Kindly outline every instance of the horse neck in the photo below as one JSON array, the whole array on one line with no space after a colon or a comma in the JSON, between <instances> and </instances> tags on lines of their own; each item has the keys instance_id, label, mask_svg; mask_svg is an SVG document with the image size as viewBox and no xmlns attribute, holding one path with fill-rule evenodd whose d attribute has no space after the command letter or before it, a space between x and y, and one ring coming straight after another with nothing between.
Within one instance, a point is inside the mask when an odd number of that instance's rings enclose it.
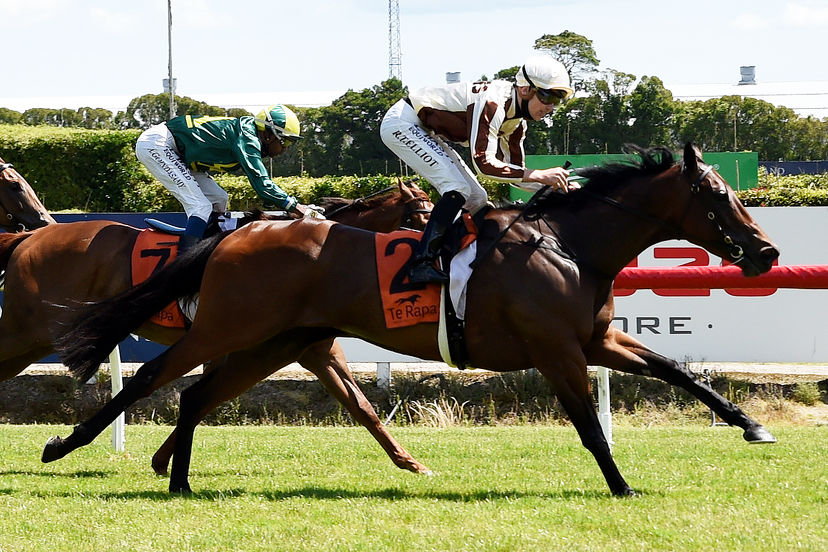
<instances>
[{"instance_id":1,"label":"horse neck","mask_svg":"<svg viewBox=\"0 0 828 552\"><path fill-rule=\"evenodd\" d=\"M598 274L613 277L645 250L656 243L677 237L671 233L677 226L673 219L681 215L671 211L666 202L663 212L655 216L647 206L662 204L657 199L643 194L637 194L641 201L636 201L635 195L625 197L622 208L594 199L576 212L568 212L564 206L546 217L567 249L571 251L581 266Z\"/></svg>"}]
</instances>

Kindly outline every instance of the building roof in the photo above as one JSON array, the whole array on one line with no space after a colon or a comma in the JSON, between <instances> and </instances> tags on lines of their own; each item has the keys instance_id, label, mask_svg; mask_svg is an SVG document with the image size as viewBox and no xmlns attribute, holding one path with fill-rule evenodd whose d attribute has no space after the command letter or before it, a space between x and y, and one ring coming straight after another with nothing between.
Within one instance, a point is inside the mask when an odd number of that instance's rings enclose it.
<instances>
[{"instance_id":1,"label":"building roof","mask_svg":"<svg viewBox=\"0 0 828 552\"><path fill-rule=\"evenodd\" d=\"M793 110L801 117L813 116L818 119L828 118L828 81L757 82L753 84L740 84L736 83L722 84L665 84L665 88L671 91L675 100L687 101L698 100L703 101L724 96L735 95L763 100L778 106L784 106Z\"/></svg>"}]
</instances>

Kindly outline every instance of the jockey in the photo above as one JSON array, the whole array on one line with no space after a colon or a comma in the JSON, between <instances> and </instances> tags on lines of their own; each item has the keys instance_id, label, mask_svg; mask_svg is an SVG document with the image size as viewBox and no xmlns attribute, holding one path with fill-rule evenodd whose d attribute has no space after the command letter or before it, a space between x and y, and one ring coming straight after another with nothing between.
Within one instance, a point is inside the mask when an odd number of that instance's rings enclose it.
<instances>
[{"instance_id":1,"label":"jockey","mask_svg":"<svg viewBox=\"0 0 828 552\"><path fill-rule=\"evenodd\" d=\"M539 120L553 111L555 107L573 95L568 72L562 64L548 55L537 54L529 57L517 72L515 84L505 81L457 83L417 90L391 107L383 119L380 130L382 140L397 156L435 187L441 194L415 251L409 278L412 283L445 282L448 276L434 266L445 232L462 208L474 214L487 203L487 194L475 175L446 141L455 142L469 147L473 166L477 174L487 178L509 182L532 192L546 185L567 192L569 171L559 167L535 170L525 168L523 144L528 119Z\"/></svg>"},{"instance_id":2,"label":"jockey","mask_svg":"<svg viewBox=\"0 0 828 552\"><path fill-rule=\"evenodd\" d=\"M147 168L181 203L187 216L187 224L179 245L180 250L186 249L201 239L210 221L226 211L229 195L209 176L208 171L221 172L240 169L245 173L254 189L261 198L301 217L316 217L320 215L288 195L270 179L262 158L279 155L301 137L298 117L285 105L274 105L263 110L255 117L179 116L150 128L141 134L136 145L136 156Z\"/></svg>"}]
</instances>

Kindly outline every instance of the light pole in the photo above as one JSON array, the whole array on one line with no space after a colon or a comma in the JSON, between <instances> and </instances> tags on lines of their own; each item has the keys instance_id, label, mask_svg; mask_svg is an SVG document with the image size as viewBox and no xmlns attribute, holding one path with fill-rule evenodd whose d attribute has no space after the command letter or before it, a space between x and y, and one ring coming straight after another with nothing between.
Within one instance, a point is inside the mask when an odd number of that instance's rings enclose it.
<instances>
[{"instance_id":1,"label":"light pole","mask_svg":"<svg viewBox=\"0 0 828 552\"><path fill-rule=\"evenodd\" d=\"M172 23L171 0L167 0L168 6L168 52L169 50L168 64L169 114L171 120L175 116L175 82L173 78L172 59Z\"/></svg>"}]
</instances>

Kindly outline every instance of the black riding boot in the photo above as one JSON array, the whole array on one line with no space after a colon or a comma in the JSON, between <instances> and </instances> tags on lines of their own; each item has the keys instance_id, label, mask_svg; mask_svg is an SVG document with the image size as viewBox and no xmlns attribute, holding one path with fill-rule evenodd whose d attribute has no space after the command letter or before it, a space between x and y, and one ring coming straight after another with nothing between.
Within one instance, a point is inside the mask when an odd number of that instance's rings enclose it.
<instances>
[{"instance_id":1,"label":"black riding boot","mask_svg":"<svg viewBox=\"0 0 828 552\"><path fill-rule=\"evenodd\" d=\"M458 192L452 191L443 195L433 209L420 241L412 255L411 266L408 274L410 283L448 282L448 275L434 266L442 245L446 231L453 221L465 202L465 198Z\"/></svg>"},{"instance_id":2,"label":"black riding boot","mask_svg":"<svg viewBox=\"0 0 828 552\"><path fill-rule=\"evenodd\" d=\"M208 219L206 228L204 231L204 237L208 237L220 233L222 230L219 224L221 213L213 211L210 215Z\"/></svg>"}]
</instances>

